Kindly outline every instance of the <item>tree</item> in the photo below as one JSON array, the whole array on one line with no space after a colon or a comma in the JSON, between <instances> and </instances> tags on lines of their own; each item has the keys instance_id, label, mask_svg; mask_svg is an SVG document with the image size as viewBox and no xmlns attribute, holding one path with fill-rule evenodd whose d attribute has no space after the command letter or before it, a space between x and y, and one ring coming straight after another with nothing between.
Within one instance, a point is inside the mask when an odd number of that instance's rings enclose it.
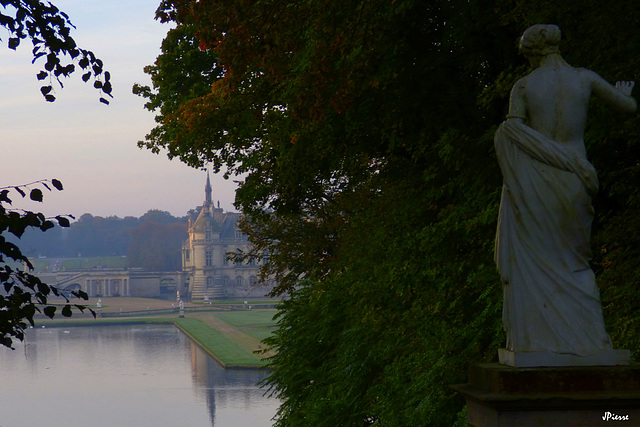
<instances>
[{"instance_id":1,"label":"tree","mask_svg":"<svg viewBox=\"0 0 640 427\"><path fill-rule=\"evenodd\" d=\"M251 256L269 258L264 272L279 279L275 294L290 296L281 306L278 332L268 342L277 349L268 383L282 400L277 425L454 425L464 403L447 385L464 381L468 362L494 360L503 338L500 321L501 287L492 260L501 178L493 150L493 133L505 114L510 86L527 71L514 42L529 24L556 21L565 32L567 61L596 70L615 64L605 76L609 80L627 79L638 70L637 58L627 55L638 38L634 26L640 12L634 1L620 1L624 17L587 2L565 4L506 1L318 1L166 0L157 11L161 19L192 26L199 50L211 51L223 73L205 94L192 93L173 106L171 118L159 126L181 126L179 131L162 140L147 137L146 146L196 166L210 160L216 167L246 174L236 196L236 205L245 215L241 225L255 247ZM603 190L596 203L600 218L594 229L601 259L597 260L609 325L620 325L624 333L611 333L616 345L637 349L637 299L627 281L638 277L637 249L620 237L637 235L638 204L637 119L617 123L618 132L604 127L606 112L595 105L587 142L600 173ZM606 138L617 143L601 148L593 144ZM153 81L159 94L167 82Z\"/></svg>"},{"instance_id":2,"label":"tree","mask_svg":"<svg viewBox=\"0 0 640 427\"><path fill-rule=\"evenodd\" d=\"M82 78L85 83L92 79L94 87L103 95L99 100L108 105L108 100L103 96L111 96L112 89L110 81L110 73L104 70L102 61L91 51L78 47L70 34L72 28L75 28L69 19L68 15L49 2L18 0L4 0L0 3L9 14L0 13L0 25L6 28L9 32L8 47L14 50L20 45L22 40L29 38L33 46L33 64L42 58L46 61L43 69L37 75L37 80L44 81L40 91L48 102L56 101L52 84L54 80L63 88L61 77L68 77L75 72L78 66L83 72ZM71 60L66 60L67 55Z\"/></svg>"},{"instance_id":3,"label":"tree","mask_svg":"<svg viewBox=\"0 0 640 427\"><path fill-rule=\"evenodd\" d=\"M130 230L139 224L137 218L126 218L122 219L116 216L105 217L95 216L87 213L82 215L77 221L72 224L67 235L67 246L70 256L83 256L87 257L98 256L125 256L130 237Z\"/></svg>"},{"instance_id":4,"label":"tree","mask_svg":"<svg viewBox=\"0 0 640 427\"><path fill-rule=\"evenodd\" d=\"M144 214L140 217L139 222L155 222L165 224L169 224L174 223L179 221L179 219L171 215L170 212L157 209L151 209Z\"/></svg>"},{"instance_id":5,"label":"tree","mask_svg":"<svg viewBox=\"0 0 640 427\"><path fill-rule=\"evenodd\" d=\"M222 76L222 70L217 67L217 56L211 51L198 49L198 42L194 35L194 23L185 23L169 31L161 46L162 52L153 65L145 67L144 71L151 76L155 91L148 87L135 84L133 88L133 93L148 99L144 107L150 111L157 111L156 122L160 124L145 137L147 142L139 141L138 146L148 148L157 154L160 147L175 147L174 142L178 136L184 133L184 124L177 120L181 106L187 101L206 94L210 89L212 83ZM207 150L206 145L198 144L198 150ZM170 158L178 154L170 150Z\"/></svg>"},{"instance_id":6,"label":"tree","mask_svg":"<svg viewBox=\"0 0 640 427\"><path fill-rule=\"evenodd\" d=\"M129 267L140 267L147 271L176 271L182 269L182 245L188 236L187 231L187 224L180 222L164 223L153 221L141 221L141 223L130 232L131 238L128 246L127 257Z\"/></svg>"},{"instance_id":7,"label":"tree","mask_svg":"<svg viewBox=\"0 0 640 427\"><path fill-rule=\"evenodd\" d=\"M186 231L187 217L176 218L168 212L156 209L151 209L139 218L129 217L120 218L116 216L102 217L86 213L71 223L69 228L53 227L44 235L38 230L26 230L20 239L8 239L15 244L20 243L23 254L33 257L40 255L51 257L73 257L128 256L129 266L155 270L180 270L180 255L182 242L187 238ZM147 229L150 233L140 232L145 223L154 223ZM149 267L148 263L141 261L142 257L153 262L154 267ZM151 234L155 235L154 239L149 240Z\"/></svg>"},{"instance_id":8,"label":"tree","mask_svg":"<svg viewBox=\"0 0 640 427\"><path fill-rule=\"evenodd\" d=\"M72 313L72 306L69 302L69 296L88 299L87 294L81 291L73 291L68 294L44 283L37 277L27 272L34 268L29 260L16 245L6 240L2 233L9 233L19 238L28 227L45 231L54 227L54 220L62 227L69 227L69 216L57 216L53 218L46 218L43 214L26 211L20 212L6 208L5 205L11 205L12 201L9 195L12 190L25 197L28 190L31 200L42 202L43 194L39 186L51 191L50 185L61 191L63 187L59 180L38 181L26 185L0 188L0 279L4 292L0 294L0 344L11 348L13 337L22 341L27 323L34 325L34 314L40 311L52 319L57 311L57 306L48 305L49 295L64 297L67 303L61 310L62 316L69 317ZM87 307L75 304L74 306L82 311Z\"/></svg>"},{"instance_id":9,"label":"tree","mask_svg":"<svg viewBox=\"0 0 640 427\"><path fill-rule=\"evenodd\" d=\"M14 0L5 0L0 3L4 8L0 16L0 24L9 32L8 47L15 50L23 40L29 38L33 46L33 63L44 57L44 69L37 74L37 79L44 82L40 90L46 101L55 102L53 83L54 79L62 87L62 77L70 77L78 68L83 70L82 81L93 80L93 85L101 94L100 101L109 104L105 96L111 96L110 73L104 70L102 61L90 51L78 47L70 33L72 25L67 15L52 4L38 1ZM33 317L36 311L41 311L49 317L55 316L56 307L47 304L49 294L67 297L51 286L44 284L36 277L18 267L7 264L9 260L25 264L27 270L34 268L18 247L0 235L0 279L7 295L0 295L0 343L11 348L12 338L22 339L27 322L33 325ZM42 214L25 211L21 213L4 207L11 204L10 188L24 197L28 189L31 200L42 201L42 190L36 187L39 183L48 190L50 184L58 190L62 190L62 184L57 180L35 182L29 185L0 188L0 232L7 232L19 238L29 226L45 231L55 225ZM62 226L70 226L66 216L58 216L54 219ZM64 316L71 316L71 307L68 303L62 310ZM73 296L87 299L87 294L74 291Z\"/></svg>"}]
</instances>

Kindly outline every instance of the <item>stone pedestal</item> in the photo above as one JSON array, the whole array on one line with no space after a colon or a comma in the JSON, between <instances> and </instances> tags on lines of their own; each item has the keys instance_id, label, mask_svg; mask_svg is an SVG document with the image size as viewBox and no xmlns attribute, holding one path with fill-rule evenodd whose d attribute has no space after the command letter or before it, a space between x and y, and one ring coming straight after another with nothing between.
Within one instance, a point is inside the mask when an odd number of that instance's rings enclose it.
<instances>
[{"instance_id":1,"label":"stone pedestal","mask_svg":"<svg viewBox=\"0 0 640 427\"><path fill-rule=\"evenodd\" d=\"M621 366L518 368L493 363L470 365L468 383L451 387L466 398L469 424L478 427L507 427L552 426L575 427L605 426L613 424L640 426L640 364Z\"/></svg>"},{"instance_id":2,"label":"stone pedestal","mask_svg":"<svg viewBox=\"0 0 640 427\"><path fill-rule=\"evenodd\" d=\"M577 366L608 366L629 365L630 361L630 350L623 350L607 349L591 355L585 356L580 356L572 354L564 354L547 351L525 352L516 352L505 349L499 349L499 363L514 367L548 367Z\"/></svg>"}]
</instances>

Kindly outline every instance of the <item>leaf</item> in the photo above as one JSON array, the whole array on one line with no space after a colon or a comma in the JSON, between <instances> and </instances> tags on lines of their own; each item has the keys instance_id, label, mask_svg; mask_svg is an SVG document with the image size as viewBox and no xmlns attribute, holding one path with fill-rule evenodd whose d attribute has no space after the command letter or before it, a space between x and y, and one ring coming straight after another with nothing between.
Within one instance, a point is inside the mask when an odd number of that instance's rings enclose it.
<instances>
[{"instance_id":1,"label":"leaf","mask_svg":"<svg viewBox=\"0 0 640 427\"><path fill-rule=\"evenodd\" d=\"M70 221L66 218L62 216L56 216L56 219L61 227L70 227Z\"/></svg>"},{"instance_id":2,"label":"leaf","mask_svg":"<svg viewBox=\"0 0 640 427\"><path fill-rule=\"evenodd\" d=\"M28 225L26 222L19 220L12 220L8 225L8 231L13 234L17 237L20 238L23 234ZM9 249L8 243L5 243L5 247L1 251L10 256L10 253L6 251Z\"/></svg>"},{"instance_id":3,"label":"leaf","mask_svg":"<svg viewBox=\"0 0 640 427\"><path fill-rule=\"evenodd\" d=\"M61 191L63 190L63 186L61 182L62 181L60 181L56 179L52 179L51 182L54 187L58 190Z\"/></svg>"},{"instance_id":4,"label":"leaf","mask_svg":"<svg viewBox=\"0 0 640 427\"><path fill-rule=\"evenodd\" d=\"M37 74L37 79L40 80L44 80L48 75L49 74L45 71L41 71L41 72Z\"/></svg>"},{"instance_id":5,"label":"leaf","mask_svg":"<svg viewBox=\"0 0 640 427\"><path fill-rule=\"evenodd\" d=\"M50 95L46 95L45 98L46 101L49 102L54 102L56 98L54 97L56 96Z\"/></svg>"},{"instance_id":6,"label":"leaf","mask_svg":"<svg viewBox=\"0 0 640 427\"><path fill-rule=\"evenodd\" d=\"M37 189L32 189L30 193L30 199L34 201L42 202L43 200L43 194L41 190L36 188Z\"/></svg>"},{"instance_id":7,"label":"leaf","mask_svg":"<svg viewBox=\"0 0 640 427\"><path fill-rule=\"evenodd\" d=\"M99 100L100 102L104 104L109 105L109 101L104 98L101 97Z\"/></svg>"},{"instance_id":8,"label":"leaf","mask_svg":"<svg viewBox=\"0 0 640 427\"><path fill-rule=\"evenodd\" d=\"M52 319L54 318L56 310L56 307L52 306L46 306L43 311L45 315Z\"/></svg>"},{"instance_id":9,"label":"leaf","mask_svg":"<svg viewBox=\"0 0 640 427\"><path fill-rule=\"evenodd\" d=\"M51 221L45 221L40 227L41 230L44 231L45 231L54 227L55 226L53 222Z\"/></svg>"},{"instance_id":10,"label":"leaf","mask_svg":"<svg viewBox=\"0 0 640 427\"><path fill-rule=\"evenodd\" d=\"M40 88L42 94L46 96L46 95L50 93L52 89L52 86L44 86Z\"/></svg>"},{"instance_id":11,"label":"leaf","mask_svg":"<svg viewBox=\"0 0 640 427\"><path fill-rule=\"evenodd\" d=\"M63 74L66 76L68 76L75 71L75 66L72 64L70 64L65 67L63 67Z\"/></svg>"},{"instance_id":12,"label":"leaf","mask_svg":"<svg viewBox=\"0 0 640 427\"><path fill-rule=\"evenodd\" d=\"M88 298L89 298L87 293L81 290L74 290L76 291L72 291L72 295L76 297L84 300L88 300Z\"/></svg>"},{"instance_id":13,"label":"leaf","mask_svg":"<svg viewBox=\"0 0 640 427\"><path fill-rule=\"evenodd\" d=\"M5 202L9 204L11 204L11 199L9 199L8 194L9 192L10 191L5 189L0 192L0 202Z\"/></svg>"},{"instance_id":14,"label":"leaf","mask_svg":"<svg viewBox=\"0 0 640 427\"><path fill-rule=\"evenodd\" d=\"M62 315L65 317L71 317L72 315L72 310L70 305L65 305L62 310Z\"/></svg>"},{"instance_id":15,"label":"leaf","mask_svg":"<svg viewBox=\"0 0 640 427\"><path fill-rule=\"evenodd\" d=\"M91 75L91 72L88 72L82 75L82 79L85 83L86 82L90 79Z\"/></svg>"},{"instance_id":16,"label":"leaf","mask_svg":"<svg viewBox=\"0 0 640 427\"><path fill-rule=\"evenodd\" d=\"M38 283L37 284L38 292L45 296L49 294L50 292L50 286L44 283L40 282Z\"/></svg>"},{"instance_id":17,"label":"leaf","mask_svg":"<svg viewBox=\"0 0 640 427\"><path fill-rule=\"evenodd\" d=\"M17 47L20 43L20 39L18 38L10 38L8 42L8 47L11 49L16 50Z\"/></svg>"}]
</instances>

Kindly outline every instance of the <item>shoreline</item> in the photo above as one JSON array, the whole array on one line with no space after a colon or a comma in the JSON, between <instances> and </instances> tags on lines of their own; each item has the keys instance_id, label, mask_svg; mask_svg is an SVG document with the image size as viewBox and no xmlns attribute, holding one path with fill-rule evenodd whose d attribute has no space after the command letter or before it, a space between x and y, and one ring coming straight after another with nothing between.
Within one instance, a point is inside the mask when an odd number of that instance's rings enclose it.
<instances>
[{"instance_id":1,"label":"shoreline","mask_svg":"<svg viewBox=\"0 0 640 427\"><path fill-rule=\"evenodd\" d=\"M265 322L265 318L275 315L277 311L271 308L250 309L241 307L245 305L241 303L231 311L229 308L213 307L209 310L201 305L189 304L189 308L197 308L193 311L185 310L185 317L178 317L178 310L172 313L171 308L159 307L157 305L166 305L168 301L137 298L133 301L124 301L124 297L112 302L107 297L102 309L112 309L102 313L108 316L93 318L74 309L74 314L69 318L55 317L54 319L42 318L35 319L35 327L71 327L148 324L172 324L198 345L225 369L267 369L267 358L274 353L266 349L260 340L250 336L245 330L257 329L263 333L275 328L275 322ZM218 313L228 313L241 321L233 325L214 315ZM266 356L262 357L254 353L256 351L266 352ZM154 314L150 308L153 303L155 310L163 312ZM126 304L127 312L122 308L116 308ZM96 310L95 305L86 305Z\"/></svg>"}]
</instances>

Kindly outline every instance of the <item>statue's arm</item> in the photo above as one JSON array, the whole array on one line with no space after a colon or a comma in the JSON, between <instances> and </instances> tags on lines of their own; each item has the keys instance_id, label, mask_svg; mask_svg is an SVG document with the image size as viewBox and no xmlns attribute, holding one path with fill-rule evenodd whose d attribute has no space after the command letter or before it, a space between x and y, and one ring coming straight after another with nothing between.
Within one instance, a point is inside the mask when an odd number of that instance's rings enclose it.
<instances>
[{"instance_id":1,"label":"statue's arm","mask_svg":"<svg viewBox=\"0 0 640 427\"><path fill-rule=\"evenodd\" d=\"M527 116L526 101L524 87L525 89L525 78L521 78L513 87L510 95L509 110L507 117L508 120L516 120L527 121Z\"/></svg>"},{"instance_id":2,"label":"statue's arm","mask_svg":"<svg viewBox=\"0 0 640 427\"><path fill-rule=\"evenodd\" d=\"M592 91L594 95L613 108L622 112L627 112L632 113L636 111L637 107L637 102L631 95L635 82L617 82L615 86L612 85L595 73L589 72L590 76Z\"/></svg>"}]
</instances>

